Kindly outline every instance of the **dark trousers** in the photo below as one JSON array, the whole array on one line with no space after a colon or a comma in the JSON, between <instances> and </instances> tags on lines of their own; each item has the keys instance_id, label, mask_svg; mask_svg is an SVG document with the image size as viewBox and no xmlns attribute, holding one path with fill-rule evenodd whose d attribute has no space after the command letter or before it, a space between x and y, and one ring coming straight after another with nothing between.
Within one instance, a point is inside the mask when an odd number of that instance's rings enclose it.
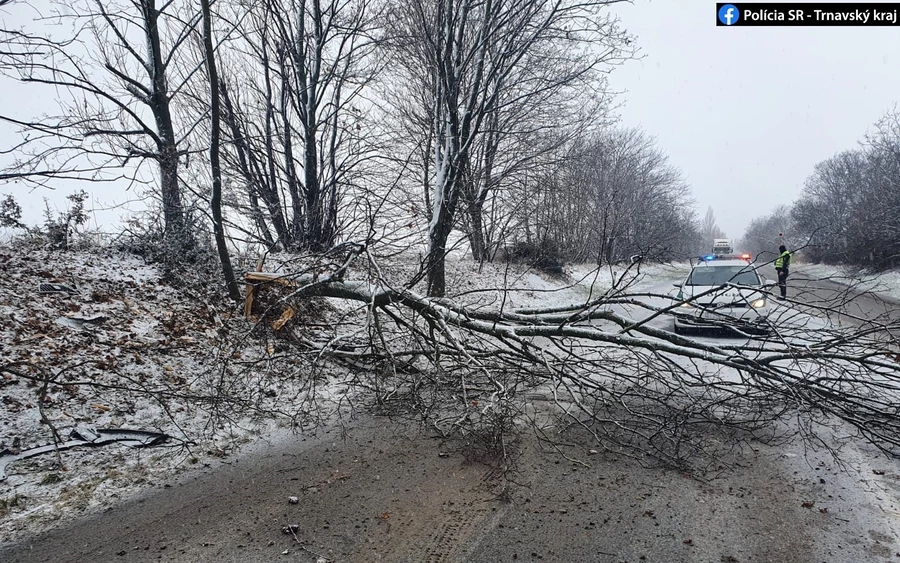
<instances>
[{"instance_id":1,"label":"dark trousers","mask_svg":"<svg viewBox=\"0 0 900 563\"><path fill-rule=\"evenodd\" d=\"M782 298L786 298L787 288L786 283L789 273L787 268L779 268L776 269L778 276L778 284Z\"/></svg>"}]
</instances>

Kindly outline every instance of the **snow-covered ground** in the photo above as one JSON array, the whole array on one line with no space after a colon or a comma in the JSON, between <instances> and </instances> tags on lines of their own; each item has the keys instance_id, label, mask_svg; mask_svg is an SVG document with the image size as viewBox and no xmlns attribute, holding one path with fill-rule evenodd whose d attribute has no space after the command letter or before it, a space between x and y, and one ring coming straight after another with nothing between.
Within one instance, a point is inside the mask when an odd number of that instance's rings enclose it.
<instances>
[{"instance_id":1,"label":"snow-covered ground","mask_svg":"<svg viewBox=\"0 0 900 563\"><path fill-rule=\"evenodd\" d=\"M291 418L314 400L327 406L329 393L339 394L343 388L327 384L335 375L329 366L318 366L315 373L291 366L291 358L279 349L280 343L253 339L239 350L233 344L247 337L254 325L242 317L240 308L217 297L218 290L195 285L176 287L164 272L134 256L111 250L65 252L6 246L0 248L0 386L0 451L17 452L68 440L75 429L124 429L166 433L170 438L165 444L143 449L114 444L94 448L83 447L16 460L5 466L6 479L0 482L0 536L10 539L22 531L32 532L80 512L104 506L159 481L196 467L214 465L241 446L286 425L304 422ZM269 369L247 369L245 377L226 377L218 368L222 355L233 353L234 368L259 362ZM61 292L41 292L41 284L56 284ZM280 419L253 414L264 411L283 413ZM309 384L312 379L325 382L320 388Z\"/></svg>"}]
</instances>

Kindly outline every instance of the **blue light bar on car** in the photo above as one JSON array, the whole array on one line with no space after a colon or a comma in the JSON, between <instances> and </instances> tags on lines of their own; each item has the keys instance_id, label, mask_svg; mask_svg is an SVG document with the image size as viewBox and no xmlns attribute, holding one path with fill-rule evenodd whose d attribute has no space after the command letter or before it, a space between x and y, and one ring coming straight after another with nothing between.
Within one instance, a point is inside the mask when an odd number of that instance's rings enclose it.
<instances>
[{"instance_id":1,"label":"blue light bar on car","mask_svg":"<svg viewBox=\"0 0 900 563\"><path fill-rule=\"evenodd\" d=\"M711 254L702 256L698 256L700 261L727 260L742 260L751 261L752 257L749 253L742 253L744 254L736 255L732 254L726 255L721 255Z\"/></svg>"}]
</instances>

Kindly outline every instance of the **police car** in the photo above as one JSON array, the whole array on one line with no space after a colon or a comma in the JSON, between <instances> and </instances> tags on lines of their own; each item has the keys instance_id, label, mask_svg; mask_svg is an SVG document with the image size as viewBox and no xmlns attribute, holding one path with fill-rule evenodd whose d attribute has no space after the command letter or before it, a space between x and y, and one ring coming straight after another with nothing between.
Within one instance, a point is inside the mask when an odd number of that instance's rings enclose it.
<instances>
[{"instance_id":1,"label":"police car","mask_svg":"<svg viewBox=\"0 0 900 563\"><path fill-rule=\"evenodd\" d=\"M768 317L770 308L767 289L776 285L775 281L767 280L759 274L751 259L751 254L731 255L711 255L701 256L684 282L674 284L679 290L675 298L680 302L675 311L675 332L680 334L702 330L736 329L748 333L768 333L770 328Z\"/></svg>"}]
</instances>

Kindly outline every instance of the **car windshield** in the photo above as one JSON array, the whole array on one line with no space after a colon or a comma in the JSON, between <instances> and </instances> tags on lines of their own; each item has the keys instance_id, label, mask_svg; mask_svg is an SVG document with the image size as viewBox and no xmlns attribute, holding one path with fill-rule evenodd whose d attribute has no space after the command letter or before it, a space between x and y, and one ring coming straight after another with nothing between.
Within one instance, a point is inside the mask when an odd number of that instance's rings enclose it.
<instances>
[{"instance_id":1,"label":"car windshield","mask_svg":"<svg viewBox=\"0 0 900 563\"><path fill-rule=\"evenodd\" d=\"M698 286L716 286L728 283L743 285L761 285L759 278L754 270L745 266L717 266L713 267L700 267L693 269L685 285Z\"/></svg>"}]
</instances>

